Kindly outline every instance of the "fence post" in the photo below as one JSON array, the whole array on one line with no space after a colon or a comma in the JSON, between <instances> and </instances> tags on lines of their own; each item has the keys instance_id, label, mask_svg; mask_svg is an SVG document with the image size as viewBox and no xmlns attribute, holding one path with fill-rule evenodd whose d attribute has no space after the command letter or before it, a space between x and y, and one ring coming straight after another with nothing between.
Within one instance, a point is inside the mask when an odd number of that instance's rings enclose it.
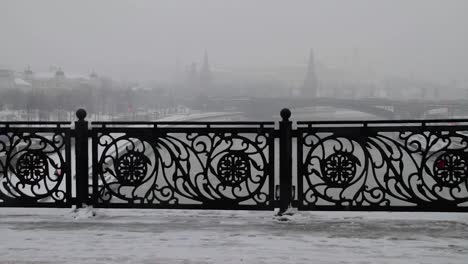
<instances>
[{"instance_id":1,"label":"fence post","mask_svg":"<svg viewBox=\"0 0 468 264\"><path fill-rule=\"evenodd\" d=\"M88 161L88 123L85 119L87 114L84 109L79 109L76 111L76 115L79 121L75 121L75 158L76 196L76 204L77 208L82 207L88 203L89 182Z\"/></svg>"},{"instance_id":2,"label":"fence post","mask_svg":"<svg viewBox=\"0 0 468 264\"><path fill-rule=\"evenodd\" d=\"M292 193L292 123L289 119L291 115L291 111L287 108L283 108L280 113L282 120L279 124L280 134L280 144L279 148L280 156L280 162L279 166L280 174L280 206L279 215L282 215L289 207L291 203Z\"/></svg>"}]
</instances>

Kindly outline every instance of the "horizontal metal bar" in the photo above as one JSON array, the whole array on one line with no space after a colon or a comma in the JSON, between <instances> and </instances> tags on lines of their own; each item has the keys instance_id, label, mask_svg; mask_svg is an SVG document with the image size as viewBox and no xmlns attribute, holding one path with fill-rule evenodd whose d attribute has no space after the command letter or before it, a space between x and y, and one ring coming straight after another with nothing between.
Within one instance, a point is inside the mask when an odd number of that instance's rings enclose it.
<instances>
[{"instance_id":1,"label":"horizontal metal bar","mask_svg":"<svg viewBox=\"0 0 468 264\"><path fill-rule=\"evenodd\" d=\"M56 132L54 133L61 132L68 133L72 131L71 128L67 127L0 127L0 132L30 132L28 133L34 132L45 133L49 133Z\"/></svg>"},{"instance_id":2,"label":"horizontal metal bar","mask_svg":"<svg viewBox=\"0 0 468 264\"><path fill-rule=\"evenodd\" d=\"M267 211L271 211L275 209L274 205L269 206L261 205L237 205L235 206L225 205L221 202L215 205L191 204L180 204L176 205L164 204L140 204L118 203L111 203L107 204L99 203L94 203L92 207L99 208L109 208L138 209L178 209L201 210L248 210Z\"/></svg>"},{"instance_id":3,"label":"horizontal metal bar","mask_svg":"<svg viewBox=\"0 0 468 264\"><path fill-rule=\"evenodd\" d=\"M63 203L51 203L31 202L26 202L19 200L17 201L11 201L4 203L0 203L0 208L5 207L15 207L34 208L71 208L73 204L71 202Z\"/></svg>"},{"instance_id":4,"label":"horizontal metal bar","mask_svg":"<svg viewBox=\"0 0 468 264\"><path fill-rule=\"evenodd\" d=\"M0 125L67 125L65 124L71 125L71 122L67 121L0 121Z\"/></svg>"},{"instance_id":5,"label":"horizontal metal bar","mask_svg":"<svg viewBox=\"0 0 468 264\"><path fill-rule=\"evenodd\" d=\"M463 131L468 131L468 125L464 125L462 126L382 126L352 127L347 127L345 128L341 126L332 127L328 126L314 127L301 127L297 129L297 135L300 135L301 133L314 132L333 132L342 134L346 134L359 131L363 135L381 132L419 132L442 131L452 132ZM296 136L296 134L293 135Z\"/></svg>"},{"instance_id":6,"label":"horizontal metal bar","mask_svg":"<svg viewBox=\"0 0 468 264\"><path fill-rule=\"evenodd\" d=\"M317 205L318 206L309 206L299 205L297 208L302 211L370 211L384 211L393 212L391 211L398 212L468 212L468 206L464 207L433 206L324 206L326 205L321 206Z\"/></svg>"},{"instance_id":7,"label":"horizontal metal bar","mask_svg":"<svg viewBox=\"0 0 468 264\"><path fill-rule=\"evenodd\" d=\"M134 121L136 122L128 121L109 122L92 122L91 125L134 125L132 126L139 125L177 125L196 125L200 126L211 125L273 125L276 123L273 121L241 121L237 122L231 121L208 121L210 122L202 121L178 121L156 122L149 122L151 121L144 122Z\"/></svg>"},{"instance_id":8,"label":"horizontal metal bar","mask_svg":"<svg viewBox=\"0 0 468 264\"><path fill-rule=\"evenodd\" d=\"M364 120L366 121L360 120L341 120L319 121L298 121L296 125L316 125L325 124L323 125L330 124L393 124L402 123L400 124L407 123L419 124L438 123L468 123L468 119L429 119L417 120L406 119L402 120Z\"/></svg>"},{"instance_id":9,"label":"horizontal metal bar","mask_svg":"<svg viewBox=\"0 0 468 264\"><path fill-rule=\"evenodd\" d=\"M432 132L436 131L447 132L461 132L468 131L468 126L463 126L452 127L440 126L427 127L419 126L393 126L371 127L346 127L346 129L342 127L312 127L298 128L296 133L292 136L298 136L302 133L330 132L341 134L351 134L359 132L360 134L364 136L367 134L375 134L381 132Z\"/></svg>"},{"instance_id":10,"label":"horizontal metal bar","mask_svg":"<svg viewBox=\"0 0 468 264\"><path fill-rule=\"evenodd\" d=\"M105 128L93 128L92 131L94 133L129 133L136 135L149 135L161 133L167 134L168 133L182 133L186 134L195 133L249 133L256 134L261 133L274 134L274 128L238 127L209 127L211 128L203 127L163 127L159 128L127 127L107 127Z\"/></svg>"}]
</instances>

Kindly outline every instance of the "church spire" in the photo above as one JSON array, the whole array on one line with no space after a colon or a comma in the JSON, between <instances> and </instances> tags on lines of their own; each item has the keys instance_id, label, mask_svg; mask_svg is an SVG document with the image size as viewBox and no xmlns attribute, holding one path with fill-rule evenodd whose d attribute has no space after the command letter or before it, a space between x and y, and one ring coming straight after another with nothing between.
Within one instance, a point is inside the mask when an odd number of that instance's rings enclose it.
<instances>
[{"instance_id":1,"label":"church spire","mask_svg":"<svg viewBox=\"0 0 468 264\"><path fill-rule=\"evenodd\" d=\"M314 56L312 48L310 51L308 65L306 75L303 84L302 88L302 92L301 92L303 96L312 97L316 97L317 95L318 86L318 82L315 69L315 63Z\"/></svg>"}]
</instances>

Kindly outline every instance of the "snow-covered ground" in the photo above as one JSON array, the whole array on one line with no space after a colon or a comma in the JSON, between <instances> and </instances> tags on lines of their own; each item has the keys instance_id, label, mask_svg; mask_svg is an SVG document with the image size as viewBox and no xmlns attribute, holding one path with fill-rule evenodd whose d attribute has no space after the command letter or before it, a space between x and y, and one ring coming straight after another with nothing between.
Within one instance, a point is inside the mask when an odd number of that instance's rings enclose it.
<instances>
[{"instance_id":1,"label":"snow-covered ground","mask_svg":"<svg viewBox=\"0 0 468 264\"><path fill-rule=\"evenodd\" d=\"M275 218L273 212L231 211L150 210L101 209L92 211L86 209L74 212L69 209L31 209L1 208L0 213L0 263L208 263L433 263L468 263L468 214L356 212L300 212L284 218Z\"/></svg>"}]
</instances>

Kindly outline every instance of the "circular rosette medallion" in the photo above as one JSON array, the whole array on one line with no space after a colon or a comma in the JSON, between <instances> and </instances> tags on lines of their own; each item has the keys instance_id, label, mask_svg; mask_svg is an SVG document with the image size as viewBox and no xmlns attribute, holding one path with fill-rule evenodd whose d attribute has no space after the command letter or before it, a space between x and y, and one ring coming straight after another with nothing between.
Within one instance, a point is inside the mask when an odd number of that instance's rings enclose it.
<instances>
[{"instance_id":1,"label":"circular rosette medallion","mask_svg":"<svg viewBox=\"0 0 468 264\"><path fill-rule=\"evenodd\" d=\"M304 146L303 150L307 153L303 164L305 171L303 171L305 204L328 205L331 203L339 205L350 205L359 195L360 191L366 183L366 174L368 166L367 152L358 138L337 136L327 133L322 134L313 134L307 135L304 139Z\"/></svg>"},{"instance_id":2,"label":"circular rosette medallion","mask_svg":"<svg viewBox=\"0 0 468 264\"><path fill-rule=\"evenodd\" d=\"M265 203L267 199L265 192L266 187L265 182L268 177L268 163L267 159L268 149L267 138L262 135L247 135L238 135L215 138L215 147L210 150L206 163L207 169L204 179L203 184L208 183L201 189L204 196L209 200L228 200L235 203L253 199L255 203Z\"/></svg>"},{"instance_id":3,"label":"circular rosette medallion","mask_svg":"<svg viewBox=\"0 0 468 264\"><path fill-rule=\"evenodd\" d=\"M448 152L438 157L434 163L434 177L436 181L440 186L452 188L457 186L463 182L467 179L468 171L468 163L465 156L460 153L456 152Z\"/></svg>"},{"instance_id":4,"label":"circular rosette medallion","mask_svg":"<svg viewBox=\"0 0 468 264\"><path fill-rule=\"evenodd\" d=\"M100 170L99 175L102 186L99 192L99 199L103 202L109 202L115 198L114 202L131 201L142 201L148 194L157 177L156 176L159 156L150 142L137 138L124 136L115 139L112 134L108 135L104 134L99 136L99 144L98 153L100 153L99 166Z\"/></svg>"},{"instance_id":5,"label":"circular rosette medallion","mask_svg":"<svg viewBox=\"0 0 468 264\"><path fill-rule=\"evenodd\" d=\"M136 186L140 184L143 180L147 173L148 168L148 164L150 164L149 158L139 152L133 151L129 151L120 157L117 161L116 169L118 181L123 185Z\"/></svg>"},{"instance_id":6,"label":"circular rosette medallion","mask_svg":"<svg viewBox=\"0 0 468 264\"><path fill-rule=\"evenodd\" d=\"M233 187L238 186L250 176L250 164L249 157L244 153L240 151L233 151L224 155L219 161L217 170L218 174L220 180L223 185Z\"/></svg>"},{"instance_id":7,"label":"circular rosette medallion","mask_svg":"<svg viewBox=\"0 0 468 264\"><path fill-rule=\"evenodd\" d=\"M48 165L47 156L43 152L30 150L22 154L18 159L16 165L17 176L21 183L26 184L35 184L44 179L48 173L49 170Z\"/></svg>"},{"instance_id":8,"label":"circular rosette medallion","mask_svg":"<svg viewBox=\"0 0 468 264\"><path fill-rule=\"evenodd\" d=\"M323 175L323 180L331 187L345 187L350 184L350 183L356 174L357 163L360 161L353 155L349 153L343 152L337 152L327 157L321 164Z\"/></svg>"},{"instance_id":9,"label":"circular rosette medallion","mask_svg":"<svg viewBox=\"0 0 468 264\"><path fill-rule=\"evenodd\" d=\"M65 200L64 185L64 180L67 166L64 159L65 153L65 141L62 134L30 134L26 133L16 135L11 138L11 145L15 145L6 154L6 168L4 182L0 187L0 193L4 193L8 197L16 198L20 197L33 200L50 199L60 202Z\"/></svg>"}]
</instances>

